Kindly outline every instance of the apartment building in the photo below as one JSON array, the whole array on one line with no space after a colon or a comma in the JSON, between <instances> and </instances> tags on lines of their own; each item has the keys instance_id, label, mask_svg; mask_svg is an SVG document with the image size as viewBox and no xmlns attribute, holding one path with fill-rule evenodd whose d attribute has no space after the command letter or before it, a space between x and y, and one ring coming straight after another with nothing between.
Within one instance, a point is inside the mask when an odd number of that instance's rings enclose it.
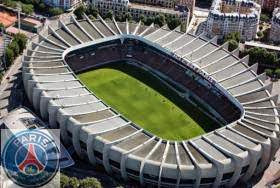
<instances>
[{"instance_id":1,"label":"apartment building","mask_svg":"<svg viewBox=\"0 0 280 188\"><path fill-rule=\"evenodd\" d=\"M129 0L110 0L106 1L100 0L90 0L90 1L94 6L98 8L100 14L102 15L106 15L111 9L116 17L124 14L128 12L131 14L133 18L140 18L141 15L152 16L157 16L155 15L162 14L168 16L177 17L183 22L188 23L190 16L190 12L186 5L183 4L174 6L172 5L173 1L149 1L145 2L141 0L135 0L130 2ZM187 2L188 0L183 0Z\"/></svg>"},{"instance_id":2,"label":"apartment building","mask_svg":"<svg viewBox=\"0 0 280 188\"><path fill-rule=\"evenodd\" d=\"M273 13L273 16L271 24L271 28L269 37L271 41L276 42L280 42L280 8L276 8Z\"/></svg>"},{"instance_id":3,"label":"apartment building","mask_svg":"<svg viewBox=\"0 0 280 188\"><path fill-rule=\"evenodd\" d=\"M50 6L52 7L56 7L61 8L65 10L71 10L79 6L82 1L80 0L44 0L44 4L45 3Z\"/></svg>"},{"instance_id":4,"label":"apartment building","mask_svg":"<svg viewBox=\"0 0 280 188\"><path fill-rule=\"evenodd\" d=\"M220 39L232 32L240 32L242 40L251 40L255 38L257 32L261 10L261 6L253 1L249 0L214 0L208 16L205 31L208 37L212 37L217 35Z\"/></svg>"}]
</instances>

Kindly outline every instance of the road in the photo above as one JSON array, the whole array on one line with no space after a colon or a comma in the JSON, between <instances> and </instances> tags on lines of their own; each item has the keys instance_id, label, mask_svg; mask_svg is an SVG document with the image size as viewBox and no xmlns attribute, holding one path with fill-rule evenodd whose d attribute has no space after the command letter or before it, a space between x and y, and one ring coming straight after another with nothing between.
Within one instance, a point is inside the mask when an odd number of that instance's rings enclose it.
<instances>
[{"instance_id":1,"label":"road","mask_svg":"<svg viewBox=\"0 0 280 188\"><path fill-rule=\"evenodd\" d=\"M23 100L24 92L23 88L21 70L20 71L21 65L21 56L19 56L14 62L14 63L6 73L3 77L0 87L0 116L1 118L7 114L7 113L13 109L18 107L22 104Z\"/></svg>"}]
</instances>

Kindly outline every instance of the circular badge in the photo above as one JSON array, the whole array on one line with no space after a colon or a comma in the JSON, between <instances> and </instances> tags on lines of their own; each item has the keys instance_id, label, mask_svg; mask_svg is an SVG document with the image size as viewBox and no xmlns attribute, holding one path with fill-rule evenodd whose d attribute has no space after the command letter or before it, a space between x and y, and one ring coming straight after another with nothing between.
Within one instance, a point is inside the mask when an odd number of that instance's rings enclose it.
<instances>
[{"instance_id":1,"label":"circular badge","mask_svg":"<svg viewBox=\"0 0 280 188\"><path fill-rule=\"evenodd\" d=\"M8 177L11 180L18 185L25 187L35 187L42 186L46 184L53 179L57 172L59 167L59 157L60 155L59 150L54 140L50 135L45 133L44 130L26 130L18 133L14 135L8 140L3 149L2 158L2 163L4 170Z\"/></svg>"}]
</instances>

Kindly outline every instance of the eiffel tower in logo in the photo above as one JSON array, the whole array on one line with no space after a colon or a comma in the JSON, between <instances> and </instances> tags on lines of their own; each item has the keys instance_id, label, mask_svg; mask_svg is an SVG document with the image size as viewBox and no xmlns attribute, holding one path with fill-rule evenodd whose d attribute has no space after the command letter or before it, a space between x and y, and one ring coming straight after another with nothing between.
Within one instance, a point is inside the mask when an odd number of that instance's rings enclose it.
<instances>
[{"instance_id":1,"label":"eiffel tower in logo","mask_svg":"<svg viewBox=\"0 0 280 188\"><path fill-rule=\"evenodd\" d=\"M35 167L36 172L35 175L44 169L44 165L37 159L37 156L35 152L34 146L33 144L29 144L27 153L25 158L18 166L19 170L26 173L29 169L26 168L30 168L31 171ZM30 166L31 167L33 168L31 170ZM30 173L33 174L35 173Z\"/></svg>"}]
</instances>

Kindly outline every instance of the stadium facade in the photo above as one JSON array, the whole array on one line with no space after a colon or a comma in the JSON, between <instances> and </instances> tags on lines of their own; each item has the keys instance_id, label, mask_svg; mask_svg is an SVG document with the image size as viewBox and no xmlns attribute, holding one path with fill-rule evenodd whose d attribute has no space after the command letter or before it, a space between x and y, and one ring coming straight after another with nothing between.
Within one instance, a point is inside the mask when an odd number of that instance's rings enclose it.
<instances>
[{"instance_id":1,"label":"stadium facade","mask_svg":"<svg viewBox=\"0 0 280 188\"><path fill-rule=\"evenodd\" d=\"M247 181L254 175L263 172L270 162L279 147L279 120L276 105L277 96L271 96L272 84L264 85L266 75L256 75L257 65L248 66L248 57L238 59L238 50L231 52L227 51L227 43L219 47L216 43L216 38L208 40L203 37L168 29L164 27L145 26L140 23L118 23L114 21L105 21L101 18L93 21L85 16L84 20L77 21L74 17L61 21L42 31L37 38L30 42L22 60L23 66L23 80L26 93L35 110L39 112L42 118L49 121L50 126L61 129L61 137L65 143L72 144L80 157L94 165L102 163L107 172L121 177L125 180L132 179L138 181L143 185L152 184L161 186L194 187L212 186L216 187L222 185L233 186L239 180ZM102 101L84 86L77 78L75 74L108 63L113 63L120 60L125 61L148 71L157 76L187 100L193 101L197 106L204 105L207 110L222 126L218 129L201 136L183 141L164 140L146 131L124 117Z\"/></svg>"}]
</instances>

